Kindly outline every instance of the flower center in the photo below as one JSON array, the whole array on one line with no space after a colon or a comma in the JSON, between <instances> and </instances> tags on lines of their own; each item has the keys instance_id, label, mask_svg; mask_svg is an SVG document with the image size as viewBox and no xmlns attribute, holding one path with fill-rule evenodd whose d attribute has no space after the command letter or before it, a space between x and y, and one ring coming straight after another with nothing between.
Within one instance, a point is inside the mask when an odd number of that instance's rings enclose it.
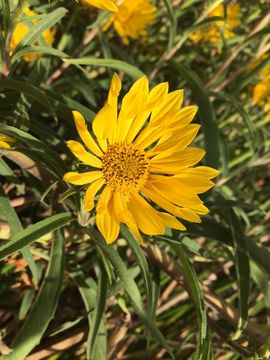
<instances>
[{"instance_id":1,"label":"flower center","mask_svg":"<svg viewBox=\"0 0 270 360\"><path fill-rule=\"evenodd\" d=\"M143 151L136 148L134 144L117 144L109 146L107 151L102 158L103 165L102 169L104 178L108 186L109 186L114 190L120 191L122 193L126 194L132 191L138 191L145 182L148 176L148 161Z\"/></svg>"}]
</instances>

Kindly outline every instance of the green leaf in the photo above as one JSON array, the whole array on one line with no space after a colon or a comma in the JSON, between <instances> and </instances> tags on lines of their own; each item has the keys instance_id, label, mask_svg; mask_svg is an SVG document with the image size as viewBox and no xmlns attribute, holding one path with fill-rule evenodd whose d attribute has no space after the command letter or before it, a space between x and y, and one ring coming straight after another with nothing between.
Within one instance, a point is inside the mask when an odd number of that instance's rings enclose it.
<instances>
[{"instance_id":1,"label":"green leaf","mask_svg":"<svg viewBox=\"0 0 270 360\"><path fill-rule=\"evenodd\" d=\"M130 76L131 78L136 79L141 77L144 76L144 73L136 67L127 63L123 61L111 59L99 59L88 57L84 57L86 58L72 59L63 59L63 61L74 65L89 65L103 67L107 67L112 68L119 71L122 71Z\"/></svg>"},{"instance_id":2,"label":"green leaf","mask_svg":"<svg viewBox=\"0 0 270 360\"><path fill-rule=\"evenodd\" d=\"M252 140L254 151L254 152L262 146L263 144L261 140L258 136L258 132L256 127L254 123L250 118L249 114L246 112L241 103L241 102L236 99L235 96L225 93L221 93L211 92L211 95L224 100L228 102L228 105L232 105L242 118L245 122L246 126L249 130L250 135Z\"/></svg>"},{"instance_id":3,"label":"green leaf","mask_svg":"<svg viewBox=\"0 0 270 360\"><path fill-rule=\"evenodd\" d=\"M1 156L0 157L0 175L3 176L11 183L18 185L20 184L20 180L16 176L12 170L7 164Z\"/></svg>"},{"instance_id":4,"label":"green leaf","mask_svg":"<svg viewBox=\"0 0 270 360\"><path fill-rule=\"evenodd\" d=\"M192 298L197 312L198 322L200 332L200 336L195 358L203 360L207 359L207 357L203 357L202 358L203 354L208 354L211 347L209 332L207 324L207 317L203 299L203 296L195 270L192 264L189 260L181 244L172 246L174 249L184 270L189 290L189 294Z\"/></svg>"},{"instance_id":5,"label":"green leaf","mask_svg":"<svg viewBox=\"0 0 270 360\"><path fill-rule=\"evenodd\" d=\"M54 56L62 58L64 58L68 57L68 55L61 51L48 46L24 46L19 50L12 56L11 63L15 63L17 60L26 55L31 54L45 54Z\"/></svg>"},{"instance_id":6,"label":"green leaf","mask_svg":"<svg viewBox=\"0 0 270 360\"><path fill-rule=\"evenodd\" d=\"M92 316L91 312L98 304L96 303L97 291L97 287L95 281L91 278L86 278L84 274L81 270L77 270L69 273L72 278L75 282L81 295L87 314L89 326L91 330L92 322ZM95 344L94 352L92 355L92 360L105 360L107 352L107 342L106 333L105 320L103 316L100 325ZM88 341L87 352L88 352L89 345Z\"/></svg>"},{"instance_id":7,"label":"green leaf","mask_svg":"<svg viewBox=\"0 0 270 360\"><path fill-rule=\"evenodd\" d=\"M194 71L187 67L174 61L169 62L172 66L188 84L192 92L194 99L199 107L199 117L201 122L204 135L205 146L206 152L205 161L206 165L218 168L220 160L219 159L219 136L215 112L212 104L209 98L208 94L204 88L201 80Z\"/></svg>"},{"instance_id":8,"label":"green leaf","mask_svg":"<svg viewBox=\"0 0 270 360\"><path fill-rule=\"evenodd\" d=\"M87 344L87 358L88 360L92 359L94 354L95 354L96 342L103 319L105 315L107 295L108 279L107 274L104 268L100 265L100 270L98 286L96 300L93 314L91 318L90 331L88 335Z\"/></svg>"},{"instance_id":9,"label":"green leaf","mask_svg":"<svg viewBox=\"0 0 270 360\"><path fill-rule=\"evenodd\" d=\"M168 47L168 49L171 49L174 43L174 41L176 34L177 25L177 21L173 7L172 2L169 0L164 0L164 2L168 12L169 23L170 29Z\"/></svg>"},{"instance_id":10,"label":"green leaf","mask_svg":"<svg viewBox=\"0 0 270 360\"><path fill-rule=\"evenodd\" d=\"M250 276L249 255L248 246L243 229L242 230L242 225L233 209L229 210L230 217L230 221L232 236L234 244L235 258L235 262L237 278L238 285L239 303L239 313L240 315L238 323L238 327L233 339L236 339L240 337L243 331L247 324L248 318L248 307L250 287Z\"/></svg>"},{"instance_id":11,"label":"green leaf","mask_svg":"<svg viewBox=\"0 0 270 360\"><path fill-rule=\"evenodd\" d=\"M64 237L61 231L57 230L54 235L49 264L44 280L31 310L28 316L22 326L12 345L13 351L5 357L5 360L23 360L39 343L49 323L53 317L55 312L63 279L64 267Z\"/></svg>"},{"instance_id":12,"label":"green leaf","mask_svg":"<svg viewBox=\"0 0 270 360\"><path fill-rule=\"evenodd\" d=\"M71 218L71 214L67 212L63 212L65 213L60 213L47 218L36 223L14 234L9 241L7 241L3 244L0 245L0 260L10 255L14 252L18 251L22 249L26 246L37 240L41 237L66 225L70 222Z\"/></svg>"},{"instance_id":13,"label":"green leaf","mask_svg":"<svg viewBox=\"0 0 270 360\"><path fill-rule=\"evenodd\" d=\"M55 118L56 116L54 109L48 99L44 94L43 92L39 90L39 88L21 81L15 80L5 79L7 80L0 80L0 89L7 89L15 91L27 95L33 99L49 109L53 115Z\"/></svg>"},{"instance_id":14,"label":"green leaf","mask_svg":"<svg viewBox=\"0 0 270 360\"><path fill-rule=\"evenodd\" d=\"M116 270L119 276L123 283L124 288L129 296L131 302L135 310L147 329L152 335L167 351L173 359L174 357L164 337L160 331L153 322L149 319L145 313L143 306L142 299L138 288L134 280L130 278L128 270L119 255L113 247L112 245L107 245L105 241L101 235L96 231L90 227L86 229L84 227L84 231L88 232L92 239L103 252L107 257L113 266Z\"/></svg>"},{"instance_id":15,"label":"green leaf","mask_svg":"<svg viewBox=\"0 0 270 360\"><path fill-rule=\"evenodd\" d=\"M262 60L260 64L252 70L248 72L247 71L243 74L240 75L235 81L236 86L234 88L233 93L237 95L241 92L241 90L249 84L257 74L270 64L270 57L269 55L266 59Z\"/></svg>"},{"instance_id":16,"label":"green leaf","mask_svg":"<svg viewBox=\"0 0 270 360\"><path fill-rule=\"evenodd\" d=\"M44 31L52 27L67 13L67 9L63 8L64 7L59 7L59 8L53 11L49 14L45 14L43 19L37 22L32 26L31 31L28 31L16 48L13 54L13 57L19 49L26 45L30 45L37 41Z\"/></svg>"},{"instance_id":17,"label":"green leaf","mask_svg":"<svg viewBox=\"0 0 270 360\"><path fill-rule=\"evenodd\" d=\"M138 242L129 231L126 227L122 226L121 228L121 232L125 238L132 249L136 258L138 264L142 273L144 280L146 288L147 306L147 311L151 319L151 313L153 316L152 304L153 306L153 291L152 282L148 265L147 261L138 243Z\"/></svg>"},{"instance_id":18,"label":"green leaf","mask_svg":"<svg viewBox=\"0 0 270 360\"><path fill-rule=\"evenodd\" d=\"M262 293L263 293L264 297L265 306L267 311L267 323L269 326L270 322L270 295L269 278L269 274L267 274L263 271L253 262L250 263L251 276L254 281Z\"/></svg>"},{"instance_id":19,"label":"green leaf","mask_svg":"<svg viewBox=\"0 0 270 360\"><path fill-rule=\"evenodd\" d=\"M9 200L2 189L1 185L0 187L0 206L1 214L3 214L9 224L11 228L11 235L15 235L23 230L23 228L19 219L14 209L11 205ZM24 247L26 248L20 250L29 267L33 276L33 279L36 284L38 281L38 273L36 265L30 250L30 247ZM9 240L5 242L8 244L10 240ZM1 250L1 245L0 248Z\"/></svg>"},{"instance_id":20,"label":"green leaf","mask_svg":"<svg viewBox=\"0 0 270 360\"><path fill-rule=\"evenodd\" d=\"M42 142L33 136L17 128L2 124L0 124L0 131L9 135L17 139L21 142L27 145L30 149L24 148L20 149L20 151L31 158L39 164L48 169L57 177L60 179L62 179L65 172L68 172L65 164L58 154L43 142Z\"/></svg>"},{"instance_id":21,"label":"green leaf","mask_svg":"<svg viewBox=\"0 0 270 360\"><path fill-rule=\"evenodd\" d=\"M226 245L233 246L233 241L231 231L227 228L212 218L205 217L203 223L199 224L191 224L188 226L190 235L201 236L219 241L221 244ZM248 243L249 254L250 258L264 271L270 275L270 252L267 248L257 244L255 240L246 236L247 245Z\"/></svg>"}]
</instances>

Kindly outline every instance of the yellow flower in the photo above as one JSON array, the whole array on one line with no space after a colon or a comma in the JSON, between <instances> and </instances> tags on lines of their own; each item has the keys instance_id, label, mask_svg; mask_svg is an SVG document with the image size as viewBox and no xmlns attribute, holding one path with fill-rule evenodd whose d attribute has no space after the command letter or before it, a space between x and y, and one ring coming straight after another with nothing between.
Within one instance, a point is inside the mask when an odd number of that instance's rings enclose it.
<instances>
[{"instance_id":1,"label":"yellow flower","mask_svg":"<svg viewBox=\"0 0 270 360\"><path fill-rule=\"evenodd\" d=\"M149 91L148 81L145 76L136 81L122 100L122 105L118 115L118 97L121 87L121 82L117 74L114 74L110 87L108 98L106 103L97 114L92 124L92 129L96 139L89 133L84 117L78 111L73 111L76 128L84 144L71 140L66 143L72 153L83 163L89 166L89 171L81 173L75 172L69 172L64 175L64 180L74 185L87 185L84 200L84 211L91 211L94 207L94 200L98 191L100 193L96 206L96 225L108 243L112 243L118 238L120 223L126 224L137 239L142 242L140 232L150 235L163 234L165 226L185 231L184 226L176 217L196 223L201 221L199 216L208 213L208 209L204 205L198 194L205 192L215 184L210 179L218 175L218 171L209 167L204 166L192 167L203 158L205 151L195 147L188 147L195 137L200 127L198 124L190 124L197 111L197 106L187 106L180 109L183 99L183 90L168 92L168 82L161 83ZM159 211L152 207L152 203L158 205Z\"/></svg>"},{"instance_id":2,"label":"yellow flower","mask_svg":"<svg viewBox=\"0 0 270 360\"><path fill-rule=\"evenodd\" d=\"M225 5L221 4L216 7L209 13L209 17L221 17L225 20L220 20L210 23L202 29L199 29L189 36L191 40L196 43L202 40L217 45L221 44L222 40L222 34L225 39L230 39L235 36L233 30L240 25L240 7L238 3L228 4L226 8L226 17L224 11L224 6Z\"/></svg>"},{"instance_id":3,"label":"yellow flower","mask_svg":"<svg viewBox=\"0 0 270 360\"><path fill-rule=\"evenodd\" d=\"M117 12L118 10L117 6L116 5L114 0L80 0L82 3L88 6L91 6L96 7L100 9L107 10L113 12Z\"/></svg>"},{"instance_id":4,"label":"yellow flower","mask_svg":"<svg viewBox=\"0 0 270 360\"><path fill-rule=\"evenodd\" d=\"M252 96L254 104L259 105L264 111L266 115L266 118L270 120L270 66L266 66L260 73L262 80L255 85L254 84Z\"/></svg>"},{"instance_id":5,"label":"yellow flower","mask_svg":"<svg viewBox=\"0 0 270 360\"><path fill-rule=\"evenodd\" d=\"M157 8L148 0L123 0L119 5L118 12L114 14L109 18L104 27L105 32L113 23L113 25L118 34L121 38L124 44L129 44L129 38L136 39L143 36L147 35L146 29L148 25L154 21L156 14Z\"/></svg>"},{"instance_id":6,"label":"yellow flower","mask_svg":"<svg viewBox=\"0 0 270 360\"><path fill-rule=\"evenodd\" d=\"M15 27L12 33L10 41L10 54L12 54L17 46L28 32L29 28L26 23L22 22L19 22ZM48 29L43 32L42 34L43 40L44 38L45 45L52 45L52 42L53 44L55 38L56 28L51 28L53 29ZM36 53L32 54L30 53L26 55L25 54L24 59L29 62L36 59L42 55ZM34 16L38 15L27 7L23 9L24 14L28 16ZM33 20L32 23L36 23L36 20ZM36 43L36 45L41 45L38 43Z\"/></svg>"},{"instance_id":7,"label":"yellow flower","mask_svg":"<svg viewBox=\"0 0 270 360\"><path fill-rule=\"evenodd\" d=\"M1 133L0 134L0 148L6 149L10 149L11 148L10 143L16 142L15 141L15 139L5 134Z\"/></svg>"}]
</instances>

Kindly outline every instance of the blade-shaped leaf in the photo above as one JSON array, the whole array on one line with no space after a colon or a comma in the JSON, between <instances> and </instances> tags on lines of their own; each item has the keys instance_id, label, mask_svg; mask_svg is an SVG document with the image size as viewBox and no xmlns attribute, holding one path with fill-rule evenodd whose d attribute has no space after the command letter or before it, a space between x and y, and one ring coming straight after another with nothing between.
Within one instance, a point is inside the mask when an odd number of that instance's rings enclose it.
<instances>
[{"instance_id":1,"label":"blade-shaped leaf","mask_svg":"<svg viewBox=\"0 0 270 360\"><path fill-rule=\"evenodd\" d=\"M54 235L49 264L43 283L32 308L29 314L14 341L11 346L13 350L10 354L5 357L6 360L23 360L39 343L50 322L54 315L58 301L61 286L63 278L64 268L64 237L61 231L57 230Z\"/></svg>"}]
</instances>

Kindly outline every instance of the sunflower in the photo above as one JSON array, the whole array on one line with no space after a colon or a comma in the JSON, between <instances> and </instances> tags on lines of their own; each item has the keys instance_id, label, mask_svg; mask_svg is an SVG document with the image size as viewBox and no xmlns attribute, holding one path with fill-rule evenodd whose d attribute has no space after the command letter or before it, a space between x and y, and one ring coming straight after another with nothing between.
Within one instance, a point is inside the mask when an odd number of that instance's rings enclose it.
<instances>
[{"instance_id":1,"label":"sunflower","mask_svg":"<svg viewBox=\"0 0 270 360\"><path fill-rule=\"evenodd\" d=\"M11 148L10 143L16 142L15 141L15 139L5 134L1 133L0 134L0 148L6 149L10 149Z\"/></svg>"},{"instance_id":2,"label":"sunflower","mask_svg":"<svg viewBox=\"0 0 270 360\"><path fill-rule=\"evenodd\" d=\"M10 54L12 54L17 46L22 40L29 31L29 28L26 23L22 22L19 22L15 27L12 33L10 41ZM56 28L46 29L42 34L42 37L45 43L45 45L49 46L53 43L55 38ZM34 54L28 53L30 54L25 55L24 57L25 61L31 62L41 56L41 54L34 53ZM38 16L35 12L31 10L27 7L23 8L23 13L28 16ZM33 20L32 22L33 24L38 21L37 20ZM41 45L38 43L36 43L36 45Z\"/></svg>"},{"instance_id":3,"label":"sunflower","mask_svg":"<svg viewBox=\"0 0 270 360\"><path fill-rule=\"evenodd\" d=\"M112 12L116 12L118 11L118 7L116 6L115 1L111 0L80 0L82 3L88 6L91 6L96 7L100 9L107 10Z\"/></svg>"},{"instance_id":4,"label":"sunflower","mask_svg":"<svg viewBox=\"0 0 270 360\"><path fill-rule=\"evenodd\" d=\"M121 87L121 82L117 74L114 74L110 87L107 101L93 120L92 129L96 139L89 133L84 117L78 111L73 111L75 125L84 145L74 140L68 141L67 145L75 157L89 167L89 171L83 173L75 172L69 172L64 175L64 181L74 185L87 186L84 198L84 211L90 211L94 208L96 196L99 192L98 200L96 204L96 225L108 243L114 242L119 235L120 223L126 224L135 237L142 242L141 232L148 235L163 234L166 227L185 231L185 227L177 218L193 222L201 222L199 215L207 214L208 210L198 196L215 185L210 179L218 175L217 170L204 166L192 167L203 158L205 151L195 147L188 147L195 137L200 127L198 124L190 124L197 111L197 106L187 106L180 109L183 99L183 90L168 92L168 83L164 82L156 86L150 91L147 78L145 76L136 81L124 97L121 108L118 115L118 98ZM158 206L158 210L153 207L154 203Z\"/></svg>"},{"instance_id":5,"label":"sunflower","mask_svg":"<svg viewBox=\"0 0 270 360\"><path fill-rule=\"evenodd\" d=\"M107 22L105 24L103 28L105 32L112 24L116 31L121 38L124 44L129 44L129 38L136 39L143 36L147 35L146 29L148 25L154 21L156 14L157 8L148 0L123 0L118 7L118 12L111 15Z\"/></svg>"},{"instance_id":6,"label":"sunflower","mask_svg":"<svg viewBox=\"0 0 270 360\"><path fill-rule=\"evenodd\" d=\"M240 7L238 3L234 3L226 5L226 13L225 15L223 3L217 6L209 13L209 17L220 17L225 19L223 20L218 20L210 23L202 29L196 31L189 36L191 40L196 43L200 41L210 42L215 45L219 45L222 41L222 36L226 39L232 39L235 35L233 30L239 26L240 26Z\"/></svg>"}]
</instances>

